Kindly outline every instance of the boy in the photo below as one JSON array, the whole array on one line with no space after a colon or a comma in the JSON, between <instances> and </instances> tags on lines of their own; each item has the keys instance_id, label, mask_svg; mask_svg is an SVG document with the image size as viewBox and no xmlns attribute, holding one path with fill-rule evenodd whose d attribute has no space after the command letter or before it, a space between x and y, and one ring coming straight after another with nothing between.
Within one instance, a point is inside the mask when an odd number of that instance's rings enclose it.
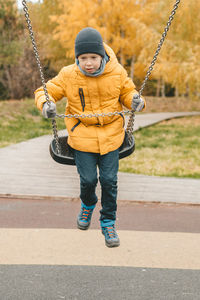
<instances>
[{"instance_id":1,"label":"boy","mask_svg":"<svg viewBox=\"0 0 200 300\"><path fill-rule=\"evenodd\" d=\"M56 77L47 82L47 88L51 102L50 105L46 103L44 92L42 87L35 91L36 106L43 112L44 117L53 118L56 116L56 107L55 102L67 96L66 114L83 114L106 113L120 111L123 109L122 105L135 111L141 111L145 105L144 99L139 98L133 82L127 75L126 71L118 62L113 50L104 43L99 32L92 28L88 27L81 30L78 34L75 41L75 64L63 68ZM74 149L74 154L77 170L80 176L80 189L81 209L77 219L77 225L79 229L85 230L89 228L93 211L98 200L95 191L98 180L97 171L97 165L99 169L99 178L101 186L101 198L100 223L103 235L105 236L105 242L108 247L118 247L120 243L115 227L117 204L117 178L119 158L119 148L123 142L125 132L124 129L124 116L119 114L111 116L87 118L65 118L66 127L69 135L68 140L69 145Z\"/></svg>"}]
</instances>

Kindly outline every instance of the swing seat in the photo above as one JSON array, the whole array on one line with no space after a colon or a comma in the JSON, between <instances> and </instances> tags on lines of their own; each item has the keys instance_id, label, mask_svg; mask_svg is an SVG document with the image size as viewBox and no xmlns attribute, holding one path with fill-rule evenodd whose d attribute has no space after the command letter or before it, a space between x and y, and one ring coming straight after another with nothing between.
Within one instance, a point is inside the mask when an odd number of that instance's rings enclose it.
<instances>
[{"instance_id":1,"label":"swing seat","mask_svg":"<svg viewBox=\"0 0 200 300\"><path fill-rule=\"evenodd\" d=\"M58 154L56 150L56 143L54 138L52 141L49 147L50 154L51 156L57 163L69 165L75 165L74 152L73 148L70 147L67 142L68 138L68 136L64 135L66 136L58 137L58 139L60 147L60 153ZM123 142L119 149L119 159L121 159L133 153L135 149L135 141L133 136L131 143L129 143L128 139L128 135L125 131L125 137Z\"/></svg>"}]
</instances>

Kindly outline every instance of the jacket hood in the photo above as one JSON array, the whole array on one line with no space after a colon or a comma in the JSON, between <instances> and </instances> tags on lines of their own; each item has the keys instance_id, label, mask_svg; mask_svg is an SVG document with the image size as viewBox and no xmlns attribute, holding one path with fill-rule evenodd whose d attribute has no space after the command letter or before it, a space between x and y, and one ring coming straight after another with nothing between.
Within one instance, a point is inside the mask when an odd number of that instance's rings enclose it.
<instances>
[{"instance_id":1,"label":"jacket hood","mask_svg":"<svg viewBox=\"0 0 200 300\"><path fill-rule=\"evenodd\" d=\"M104 72L104 74L111 72L116 66L118 63L117 57L116 56L113 50L108 45L104 43L104 47L107 54L109 56L109 60L106 65Z\"/></svg>"},{"instance_id":2,"label":"jacket hood","mask_svg":"<svg viewBox=\"0 0 200 300\"><path fill-rule=\"evenodd\" d=\"M103 74L108 74L106 73L112 72L113 69L117 66L118 62L117 58L113 50L105 43L103 43L107 56L108 54L109 60L106 64ZM80 69L79 68L75 62L76 68L76 72L80 72L81 73ZM83 76L85 76L84 74Z\"/></svg>"}]
</instances>

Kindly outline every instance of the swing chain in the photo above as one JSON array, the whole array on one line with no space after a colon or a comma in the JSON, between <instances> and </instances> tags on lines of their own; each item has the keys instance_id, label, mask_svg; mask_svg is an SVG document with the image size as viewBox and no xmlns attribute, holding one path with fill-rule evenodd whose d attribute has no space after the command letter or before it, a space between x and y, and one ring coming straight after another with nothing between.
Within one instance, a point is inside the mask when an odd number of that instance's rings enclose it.
<instances>
[{"instance_id":1,"label":"swing chain","mask_svg":"<svg viewBox=\"0 0 200 300\"><path fill-rule=\"evenodd\" d=\"M54 138L55 140L56 150L58 154L61 154L61 149L59 141L58 133L57 128L57 124L55 119L52 119L52 126Z\"/></svg>"},{"instance_id":2,"label":"swing chain","mask_svg":"<svg viewBox=\"0 0 200 300\"><path fill-rule=\"evenodd\" d=\"M181 0L176 0L176 3L175 3L168 20L167 24L164 29L164 31L160 40L150 65L148 69L144 80L138 93L138 98L140 98L153 69L162 46L164 42L170 27L179 4ZM127 126L126 131L128 135L129 142L131 143L132 139L134 123L135 115L133 110L128 110L126 111L116 111L112 113L92 114L85 115L85 114L80 115L76 114L74 115L70 114L64 115L65 114L59 115L56 116L58 117L62 117L73 118L71 117L78 118L84 118L89 117L87 118L96 117L103 117L108 116L119 115L123 113L126 114L130 113L129 120Z\"/></svg>"},{"instance_id":3,"label":"swing chain","mask_svg":"<svg viewBox=\"0 0 200 300\"><path fill-rule=\"evenodd\" d=\"M157 59L159 53L166 37L170 27L179 4L181 0L176 0L176 1L169 17L167 24L164 29L164 31L162 34L162 36L159 42L156 50L150 65L147 72L144 80L138 93L138 98L140 98L147 82L150 76ZM129 143L132 141L133 137L133 133L134 121L135 115L133 109L131 112L127 126L126 133L127 131Z\"/></svg>"},{"instance_id":4,"label":"swing chain","mask_svg":"<svg viewBox=\"0 0 200 300\"><path fill-rule=\"evenodd\" d=\"M128 114L131 113L131 110L121 110L123 111L118 111L106 113L102 113L86 114L66 114L68 115L62 114L56 114L56 117L61 118L77 118L75 119L84 118L90 118L97 117L95 118L101 117L112 116L124 114Z\"/></svg>"},{"instance_id":5,"label":"swing chain","mask_svg":"<svg viewBox=\"0 0 200 300\"><path fill-rule=\"evenodd\" d=\"M68 115L63 114L59 115L57 113L56 117L65 118L65 117L70 118L84 118L101 117L117 115L130 113L129 119L126 130L128 137L129 143L131 143L133 136L133 131L135 115L133 110L129 110L125 111L116 111L111 113L91 114L86 115L85 113L80 115L76 114L72 115L73 114L66 114ZM170 27L179 4L181 0L176 0L175 4L171 13L168 21L161 38L159 42L156 50L150 65L148 69L144 80L138 93L138 98L140 98L147 82L150 76L162 46L167 35L167 33ZM22 0L23 9L25 13L25 16L29 32L33 47L34 52L40 75L46 99L48 104L50 103L49 95L47 90L43 72L38 52L30 19L26 2L26 0ZM52 118L52 124L53 132L56 143L56 149L59 154L60 152L60 148L57 130L56 120Z\"/></svg>"},{"instance_id":6,"label":"swing chain","mask_svg":"<svg viewBox=\"0 0 200 300\"><path fill-rule=\"evenodd\" d=\"M162 36L158 44L157 48L147 72L144 80L138 93L140 97L148 80L150 76L156 61L159 53L166 37L170 27L179 4L181 0L176 0L176 1L169 17L169 19L165 28L164 29L164 33L163 31Z\"/></svg>"},{"instance_id":7,"label":"swing chain","mask_svg":"<svg viewBox=\"0 0 200 300\"><path fill-rule=\"evenodd\" d=\"M28 11L28 8L25 0L23 0L22 2L24 13L25 11L25 16L29 33L31 40L33 48L33 49L35 56L39 71L43 87L45 95L47 102L51 102L50 101L46 85L43 71L39 55L37 47L35 40L33 31L30 18Z\"/></svg>"},{"instance_id":8,"label":"swing chain","mask_svg":"<svg viewBox=\"0 0 200 300\"><path fill-rule=\"evenodd\" d=\"M43 70L40 59L37 47L35 40L30 18L28 11L28 7L26 1L27 0L22 0L23 9L25 13L25 17L27 24L28 29L32 44L38 68L39 71L42 84L46 100L46 101L50 106L50 101L49 96L46 85L44 75ZM52 119L52 126L54 138L56 143L56 147L57 153L60 153L60 148L58 135L57 130L56 120L54 119Z\"/></svg>"}]
</instances>

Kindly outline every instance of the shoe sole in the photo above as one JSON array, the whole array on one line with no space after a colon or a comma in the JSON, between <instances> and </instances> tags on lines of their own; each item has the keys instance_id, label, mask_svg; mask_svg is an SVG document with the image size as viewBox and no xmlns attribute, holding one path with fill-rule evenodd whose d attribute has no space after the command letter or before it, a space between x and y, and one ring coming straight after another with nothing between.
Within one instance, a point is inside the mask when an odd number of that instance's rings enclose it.
<instances>
[{"instance_id":1,"label":"shoe sole","mask_svg":"<svg viewBox=\"0 0 200 300\"><path fill-rule=\"evenodd\" d=\"M108 243L105 239L105 245L110 248L116 247L120 246L120 241L111 243ZM104 234L102 230L101 232L104 237L106 236Z\"/></svg>"},{"instance_id":2,"label":"shoe sole","mask_svg":"<svg viewBox=\"0 0 200 300\"><path fill-rule=\"evenodd\" d=\"M77 221L77 225L78 229L85 230L87 230L89 228L90 224L90 223L86 226L80 225Z\"/></svg>"},{"instance_id":3,"label":"shoe sole","mask_svg":"<svg viewBox=\"0 0 200 300\"><path fill-rule=\"evenodd\" d=\"M120 242L114 243L112 244L108 243L105 241L106 246L110 248L116 247L120 246Z\"/></svg>"}]
</instances>

